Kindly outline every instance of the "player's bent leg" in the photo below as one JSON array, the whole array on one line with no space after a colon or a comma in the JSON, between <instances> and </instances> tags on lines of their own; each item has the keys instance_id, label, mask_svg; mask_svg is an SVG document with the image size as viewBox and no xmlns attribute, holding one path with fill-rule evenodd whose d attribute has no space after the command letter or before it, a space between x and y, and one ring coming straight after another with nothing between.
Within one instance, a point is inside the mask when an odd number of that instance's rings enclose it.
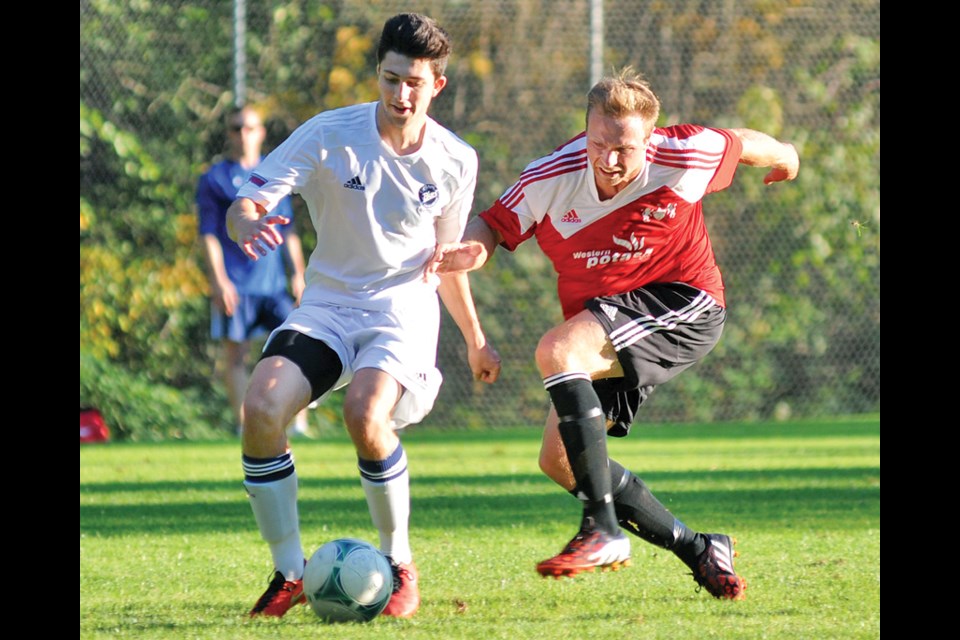
<instances>
[{"instance_id":1,"label":"player's bent leg","mask_svg":"<svg viewBox=\"0 0 960 640\"><path fill-rule=\"evenodd\" d=\"M305 561L300 538L297 505L297 477L293 457L287 446L285 428L291 417L310 401L310 386L295 363L281 357L269 357L260 361L254 371L244 402L243 455L244 485L261 535L270 548L274 569L269 586L250 611L251 616L282 616L293 606L305 601L302 589L302 575Z\"/></svg>"},{"instance_id":2,"label":"player's bent leg","mask_svg":"<svg viewBox=\"0 0 960 640\"><path fill-rule=\"evenodd\" d=\"M348 390L344 405L345 422L358 453L358 467L372 521L380 536L380 548L390 560L393 573L393 592L390 600L381 615L404 618L412 617L420 606L420 597L417 568L413 561L409 541L409 476L405 451L398 437L391 427L391 414L404 390L393 377L378 369L364 368L356 372Z\"/></svg>"},{"instance_id":3,"label":"player's bent leg","mask_svg":"<svg viewBox=\"0 0 960 640\"><path fill-rule=\"evenodd\" d=\"M598 568L602 570L616 570L630 563L631 543L623 531L599 526L585 506L581 529L558 555L538 563L537 570L543 577L551 576L557 578L574 576L581 572L592 571ZM539 464L545 474L567 490L572 491L577 483L559 427L559 422L555 408L551 408L545 427L541 448Z\"/></svg>"},{"instance_id":4,"label":"player's bent leg","mask_svg":"<svg viewBox=\"0 0 960 640\"><path fill-rule=\"evenodd\" d=\"M558 428L558 418L555 409L551 406L544 429L539 457L539 466L542 472L559 485L568 491L572 490L575 486L575 480Z\"/></svg>"},{"instance_id":5,"label":"player's bent leg","mask_svg":"<svg viewBox=\"0 0 960 640\"><path fill-rule=\"evenodd\" d=\"M363 368L355 372L344 399L344 420L350 436L360 457L369 460L383 460L395 449L399 439L390 426L390 416L399 399L403 389L393 377L379 369Z\"/></svg>"},{"instance_id":6,"label":"player's bent leg","mask_svg":"<svg viewBox=\"0 0 960 640\"><path fill-rule=\"evenodd\" d=\"M274 565L273 577L267 589L250 612L251 616L283 616L290 607L303 602L302 579L305 559L300 538L297 505L297 477L292 456L289 451L280 456L269 458L255 458L243 455L244 484L261 536L269 546Z\"/></svg>"},{"instance_id":7,"label":"player's bent leg","mask_svg":"<svg viewBox=\"0 0 960 640\"><path fill-rule=\"evenodd\" d=\"M310 402L311 387L298 366L287 358L276 356L262 359L254 370L244 399L243 450L245 454L260 458L278 455L287 449L286 427L297 413Z\"/></svg>"}]
</instances>

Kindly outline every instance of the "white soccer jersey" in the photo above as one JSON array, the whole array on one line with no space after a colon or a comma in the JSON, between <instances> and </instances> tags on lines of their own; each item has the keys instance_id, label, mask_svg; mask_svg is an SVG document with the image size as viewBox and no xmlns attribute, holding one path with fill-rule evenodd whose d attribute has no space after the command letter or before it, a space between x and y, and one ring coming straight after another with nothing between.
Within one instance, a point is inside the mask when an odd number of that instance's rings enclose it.
<instances>
[{"instance_id":1,"label":"white soccer jersey","mask_svg":"<svg viewBox=\"0 0 960 640\"><path fill-rule=\"evenodd\" d=\"M687 124L654 130L647 149L645 167L639 176L611 199L600 200L583 134L527 166L517 182L480 216L503 236L503 245L510 250L535 235L544 253L550 258L558 275L558 290L564 315L568 318L583 310L586 299L629 292L653 282L683 282L707 291L720 305L724 305L723 286L703 218L700 200L708 193L727 188L733 179L742 148L738 138L728 131Z\"/></svg>"},{"instance_id":2,"label":"white soccer jersey","mask_svg":"<svg viewBox=\"0 0 960 640\"><path fill-rule=\"evenodd\" d=\"M304 123L259 165L237 196L249 198L270 211L287 193L299 193L307 204L317 235L317 245L309 260L302 304L314 302L383 311L420 302L425 294L435 294L437 280L425 285L421 273L437 242L459 241L471 210L478 167L477 155L473 148L429 117L419 151L400 157L379 137L375 102L323 112Z\"/></svg>"}]
</instances>

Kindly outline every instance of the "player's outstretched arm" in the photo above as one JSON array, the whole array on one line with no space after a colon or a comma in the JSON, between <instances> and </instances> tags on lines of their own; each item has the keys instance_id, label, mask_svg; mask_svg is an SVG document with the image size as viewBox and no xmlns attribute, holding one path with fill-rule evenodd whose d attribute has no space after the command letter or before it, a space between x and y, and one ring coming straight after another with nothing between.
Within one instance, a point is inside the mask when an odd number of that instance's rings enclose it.
<instances>
[{"instance_id":1,"label":"player's outstretched arm","mask_svg":"<svg viewBox=\"0 0 960 640\"><path fill-rule=\"evenodd\" d=\"M750 129L741 128L730 130L741 140L742 148L740 162L749 166L764 167L771 167L771 171L764 177L764 184L770 184L776 182L795 179L799 170L799 155L793 144L781 142L767 134Z\"/></svg>"},{"instance_id":2,"label":"player's outstretched arm","mask_svg":"<svg viewBox=\"0 0 960 640\"><path fill-rule=\"evenodd\" d=\"M283 244L284 240L278 226L289 223L289 219L281 216L270 216L262 206L247 198L239 198L230 205L226 215L228 236L234 240L245 254L252 259L256 260Z\"/></svg>"},{"instance_id":3,"label":"player's outstretched arm","mask_svg":"<svg viewBox=\"0 0 960 640\"><path fill-rule=\"evenodd\" d=\"M492 254L501 240L499 233L494 230L480 217L475 217L468 223L460 243L438 244L434 255L425 270L425 277L434 274L459 273L475 270L483 266Z\"/></svg>"}]
</instances>

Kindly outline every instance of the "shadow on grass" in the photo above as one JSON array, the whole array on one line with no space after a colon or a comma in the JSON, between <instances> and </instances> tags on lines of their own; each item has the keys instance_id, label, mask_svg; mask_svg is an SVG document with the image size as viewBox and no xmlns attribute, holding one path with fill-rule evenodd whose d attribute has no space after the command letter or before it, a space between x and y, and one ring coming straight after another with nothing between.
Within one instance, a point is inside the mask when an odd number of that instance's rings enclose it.
<instances>
[{"instance_id":1,"label":"shadow on grass","mask_svg":"<svg viewBox=\"0 0 960 640\"><path fill-rule=\"evenodd\" d=\"M821 530L858 528L875 521L879 527L880 504L879 467L760 470L654 472L644 478L664 504L692 527L734 524L744 525L802 527L809 523ZM253 529L252 516L240 482L166 482L81 484L81 494L106 496L93 504L80 504L80 532L92 536L115 536L151 532L176 534ZM412 478L412 526L423 529L490 528L565 522L577 517L580 508L574 499L541 475L528 474L480 476L438 476ZM371 526L358 478L301 480L300 511L303 528L326 526L334 530ZM158 504L98 504L112 493L141 493L179 499ZM709 488L658 492L657 484L692 483Z\"/></svg>"},{"instance_id":2,"label":"shadow on grass","mask_svg":"<svg viewBox=\"0 0 960 640\"><path fill-rule=\"evenodd\" d=\"M807 467L799 468L748 470L731 469L706 471L698 470L656 471L638 474L654 489L657 484L680 482L708 482L723 485L746 483L761 485L765 482L786 481L796 485L810 484L835 484L858 480L875 480L879 484L880 472L879 467L846 467L841 468ZM240 477L235 480L221 481L172 481L96 482L80 483L80 494L108 496L112 494L135 493L191 494L217 492L232 494L245 492ZM471 487L502 491L499 487L530 483L554 488L553 483L542 474L516 473L512 474L444 475L417 475L410 480L413 486L456 492ZM339 490L359 487L359 475L349 477L325 478L299 478L301 491L316 489Z\"/></svg>"}]
</instances>

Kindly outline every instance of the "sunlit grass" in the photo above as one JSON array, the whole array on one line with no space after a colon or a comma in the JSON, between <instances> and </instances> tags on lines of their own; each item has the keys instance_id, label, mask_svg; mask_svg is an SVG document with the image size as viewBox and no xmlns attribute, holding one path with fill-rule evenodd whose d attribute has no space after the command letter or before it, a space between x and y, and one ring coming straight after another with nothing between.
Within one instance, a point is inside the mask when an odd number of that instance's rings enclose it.
<instances>
[{"instance_id":1,"label":"sunlit grass","mask_svg":"<svg viewBox=\"0 0 960 640\"><path fill-rule=\"evenodd\" d=\"M697 590L685 567L671 554L634 538L633 565L619 572L584 575L572 580L543 580L532 570L536 561L556 553L575 531L580 513L576 501L545 478L536 467L540 433L535 428L472 432L412 430L403 437L412 475L412 535L424 602L416 618L406 621L379 618L368 624L323 625L307 607L298 607L281 620L248 620L244 615L264 587L271 568L267 548L259 538L242 486L238 442L113 444L80 448L80 636L156 638L378 638L512 640L551 638L878 638L880 633L880 443L879 417L812 423L642 426L625 439L610 441L610 454L638 473L677 516L696 529L730 533L739 539L738 569L749 583L746 602L718 601ZM357 476L355 454L347 438L337 433L320 441L296 441L302 535L307 555L326 540L347 535L376 541Z\"/></svg>"}]
</instances>

